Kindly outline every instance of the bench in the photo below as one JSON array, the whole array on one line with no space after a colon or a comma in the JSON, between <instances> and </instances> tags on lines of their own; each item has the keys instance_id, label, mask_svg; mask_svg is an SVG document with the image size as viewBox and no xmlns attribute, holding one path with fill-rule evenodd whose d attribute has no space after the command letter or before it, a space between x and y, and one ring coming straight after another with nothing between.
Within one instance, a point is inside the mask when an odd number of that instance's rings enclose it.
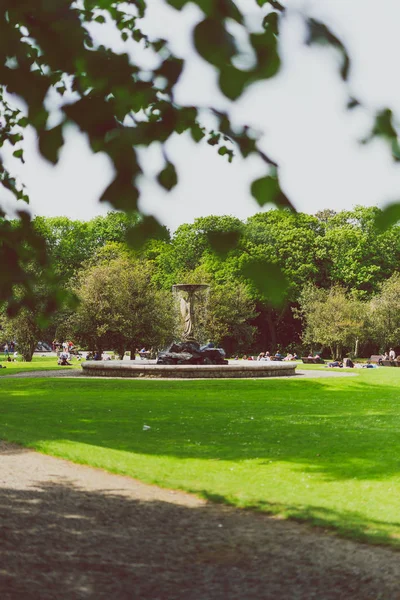
<instances>
[{"instance_id":1,"label":"bench","mask_svg":"<svg viewBox=\"0 0 400 600\"><path fill-rule=\"evenodd\" d=\"M302 362L305 364L325 364L325 362L322 358L312 357L301 357Z\"/></svg>"},{"instance_id":2,"label":"bench","mask_svg":"<svg viewBox=\"0 0 400 600\"><path fill-rule=\"evenodd\" d=\"M382 359L382 355L371 355L370 359L368 360L372 363L377 363Z\"/></svg>"},{"instance_id":3,"label":"bench","mask_svg":"<svg viewBox=\"0 0 400 600\"><path fill-rule=\"evenodd\" d=\"M400 361L392 360L384 360L379 364L382 364L384 366L399 367L400 365Z\"/></svg>"}]
</instances>

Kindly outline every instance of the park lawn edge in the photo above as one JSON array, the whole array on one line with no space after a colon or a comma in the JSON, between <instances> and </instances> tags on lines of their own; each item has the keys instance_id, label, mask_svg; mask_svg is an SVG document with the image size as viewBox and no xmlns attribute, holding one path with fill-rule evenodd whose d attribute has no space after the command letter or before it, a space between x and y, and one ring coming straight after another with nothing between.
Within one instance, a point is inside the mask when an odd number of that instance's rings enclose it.
<instances>
[{"instance_id":1,"label":"park lawn edge","mask_svg":"<svg viewBox=\"0 0 400 600\"><path fill-rule=\"evenodd\" d=\"M325 520L314 517L299 515L299 510L295 515L285 503L277 503L272 507L260 506L256 504L247 503L232 495L226 495L194 489L191 485L176 483L172 486L150 473L131 475L124 470L111 465L105 466L94 459L89 460L84 457L71 453L71 448L61 450L54 447L51 443L63 442L62 438L51 440L28 443L23 441L20 433L8 431L8 435L2 435L3 439L27 448L74 463L102 470L102 471L127 477L148 484L171 490L178 490L198 496L212 502L224 504L244 510L251 510L274 516L278 518L283 518L303 523L307 523L314 527L333 532L341 537L353 539L369 544L391 546L399 550L399 540L391 537L384 532L380 533L376 531L371 535L364 531L351 529L346 522L342 527L339 523L329 524ZM73 445L79 445L78 441L64 440ZM108 448L100 448L105 452ZM152 381L152 386L157 384Z\"/></svg>"}]
</instances>

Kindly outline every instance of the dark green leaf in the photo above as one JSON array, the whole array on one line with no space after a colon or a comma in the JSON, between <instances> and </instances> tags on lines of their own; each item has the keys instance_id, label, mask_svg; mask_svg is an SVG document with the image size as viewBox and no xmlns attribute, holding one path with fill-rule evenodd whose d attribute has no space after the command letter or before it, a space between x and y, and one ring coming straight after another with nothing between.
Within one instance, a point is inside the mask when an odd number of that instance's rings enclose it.
<instances>
[{"instance_id":1,"label":"dark green leaf","mask_svg":"<svg viewBox=\"0 0 400 600\"><path fill-rule=\"evenodd\" d=\"M259 259L252 259L244 264L241 271L243 277L251 281L260 295L269 303L274 306L279 306L283 304L285 299L285 295L288 288L288 281L278 265Z\"/></svg>"},{"instance_id":2,"label":"dark green leaf","mask_svg":"<svg viewBox=\"0 0 400 600\"><path fill-rule=\"evenodd\" d=\"M115 209L124 210L128 212L137 211L137 203L139 196L139 192L132 182L127 180L123 177L117 176L104 192L100 200L103 202L108 201Z\"/></svg>"},{"instance_id":3,"label":"dark green leaf","mask_svg":"<svg viewBox=\"0 0 400 600\"><path fill-rule=\"evenodd\" d=\"M290 201L282 191L280 187L278 179L275 177L267 176L254 181L251 186L251 193L261 207L268 203L272 203L279 207L288 207L292 210L294 210L293 206Z\"/></svg>"},{"instance_id":4,"label":"dark green leaf","mask_svg":"<svg viewBox=\"0 0 400 600\"><path fill-rule=\"evenodd\" d=\"M178 179L175 167L171 162L167 162L165 168L161 171L157 177L159 184L167 190L169 191L177 185Z\"/></svg>"},{"instance_id":5,"label":"dark green leaf","mask_svg":"<svg viewBox=\"0 0 400 600\"><path fill-rule=\"evenodd\" d=\"M23 162L25 162L23 158L23 149L18 149L13 152L13 156L19 159Z\"/></svg>"},{"instance_id":6,"label":"dark green leaf","mask_svg":"<svg viewBox=\"0 0 400 600\"><path fill-rule=\"evenodd\" d=\"M349 98L347 105L347 109L351 110L359 106L360 106L360 102L356 99L351 97L352 98Z\"/></svg>"},{"instance_id":7,"label":"dark green leaf","mask_svg":"<svg viewBox=\"0 0 400 600\"><path fill-rule=\"evenodd\" d=\"M62 147L64 142L63 135L63 125L61 124L52 129L40 132L39 137L39 148L42 156L55 165L58 161L60 148Z\"/></svg>"},{"instance_id":8,"label":"dark green leaf","mask_svg":"<svg viewBox=\"0 0 400 600\"><path fill-rule=\"evenodd\" d=\"M308 34L306 42L309 45L316 43L323 44L328 44L337 49L342 54L343 60L341 71L342 78L347 81L350 65L350 60L346 48L336 35L335 36L325 24L312 18L307 20Z\"/></svg>"},{"instance_id":9,"label":"dark green leaf","mask_svg":"<svg viewBox=\"0 0 400 600\"><path fill-rule=\"evenodd\" d=\"M218 254L222 255L226 255L229 251L237 247L241 237L241 232L237 230L232 231L208 231L207 234L208 241L213 250Z\"/></svg>"},{"instance_id":10,"label":"dark green leaf","mask_svg":"<svg viewBox=\"0 0 400 600\"><path fill-rule=\"evenodd\" d=\"M196 25L193 33L195 46L199 54L209 63L221 68L230 63L231 58L235 55L236 51L234 39L226 30L222 22L211 18L207 18Z\"/></svg>"},{"instance_id":11,"label":"dark green leaf","mask_svg":"<svg viewBox=\"0 0 400 600\"><path fill-rule=\"evenodd\" d=\"M169 238L168 230L163 226L152 216L145 216L140 223L135 226L128 229L126 235L127 243L132 247L139 250L147 240L152 239L168 240Z\"/></svg>"},{"instance_id":12,"label":"dark green leaf","mask_svg":"<svg viewBox=\"0 0 400 600\"><path fill-rule=\"evenodd\" d=\"M251 79L248 72L241 71L230 65L226 65L220 69L219 85L221 90L228 99L235 100L242 94L245 87Z\"/></svg>"}]
</instances>

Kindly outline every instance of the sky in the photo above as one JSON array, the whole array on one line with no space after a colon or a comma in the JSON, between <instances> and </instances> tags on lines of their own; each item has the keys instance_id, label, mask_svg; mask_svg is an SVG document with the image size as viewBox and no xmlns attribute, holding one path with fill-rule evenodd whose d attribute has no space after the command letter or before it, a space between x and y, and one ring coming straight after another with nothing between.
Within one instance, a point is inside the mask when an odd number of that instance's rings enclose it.
<instances>
[{"instance_id":1,"label":"sky","mask_svg":"<svg viewBox=\"0 0 400 600\"><path fill-rule=\"evenodd\" d=\"M191 29L201 18L201 11L192 4L179 13L160 0L150 0L144 27L149 36L167 38L173 51L188 61L176 89L176 101L182 104L211 105L229 112L234 123L250 125L262 133L260 146L279 164L281 187L299 212L313 213L326 208L337 210L350 209L357 205L382 205L399 199L400 167L395 165L384 142L376 140L365 146L359 143L371 129L373 111L389 106L400 117L400 89L396 78L400 5L396 0L381 0L379 4L370 0L287 0L288 12L281 33L281 54L283 62L279 75L271 80L254 84L235 104L228 101L216 87L216 71L193 51ZM139 155L145 174L140 183L141 192L140 209L147 214L153 214L172 230L201 216L229 214L244 219L262 210L250 194L250 181L266 174L264 164L255 157L244 160L237 156L231 164L206 143L194 144L187 135L174 135L167 146L167 154L177 167L180 184L168 194L151 181L163 164L160 148L153 147ZM112 178L113 171L107 156L91 154L85 137L69 125L58 165L54 167L39 157L34 134L29 131L26 139L25 166L6 156L6 163L25 183L31 199L31 214L49 216L65 215L71 218L86 220L108 211L110 207L97 201ZM353 60L348 85L339 78L340 55L328 48L304 46L303 14L322 19L343 40ZM153 66L155 58L138 50L136 45L125 46L111 28L98 25L92 30L95 36L119 52L127 51L146 66ZM236 0L246 11L249 26L257 29L263 11L255 4L250 10L251 0ZM349 95L361 99L364 106L348 112L345 108ZM1 192L0 201L10 213L15 202Z\"/></svg>"}]
</instances>

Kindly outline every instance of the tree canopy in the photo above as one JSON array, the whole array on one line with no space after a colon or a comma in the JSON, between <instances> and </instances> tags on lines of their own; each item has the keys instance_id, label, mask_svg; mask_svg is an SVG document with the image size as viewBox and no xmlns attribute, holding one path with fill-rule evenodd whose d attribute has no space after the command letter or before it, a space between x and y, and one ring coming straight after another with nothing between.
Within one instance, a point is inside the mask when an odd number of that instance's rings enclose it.
<instances>
[{"instance_id":1,"label":"tree canopy","mask_svg":"<svg viewBox=\"0 0 400 600\"><path fill-rule=\"evenodd\" d=\"M61 218L37 218L33 225L39 228L51 259L53 279L43 278L43 267L34 254L27 252L25 268L37 278L32 290L35 299L16 314L23 291L23 285L14 285L14 312L7 316L4 306L0 312L4 339L26 339L26 358L32 352L37 341L70 336L84 347L107 346L120 353L131 345L162 346L179 334L174 328L174 312L171 285L178 283L206 283L210 286L207 304L201 314L200 341L211 339L232 354L281 349L300 351L314 344L332 346L332 353L341 354L341 348L365 351L368 345L373 353L389 344L400 349L399 324L396 315L396 300L399 289L399 226L395 225L380 233L374 225L381 210L357 207L353 210L314 216L280 210L257 214L243 222L230 216L202 218L181 226L175 233L162 240L151 240L137 250L120 241L130 226L130 217L118 212L85 222ZM222 231L238 237L236 247L225 246L223 235L215 245L214 234ZM278 271L271 293L271 279L264 265L274 266ZM54 301L54 295L70 303L61 310ZM54 312L46 323L38 318L48 309ZM276 295L276 283L280 279L283 293ZM81 306L77 309L72 292L81 299ZM249 277L249 265L256 267L255 276ZM9 228L18 227L20 222L9 221Z\"/></svg>"}]
</instances>

